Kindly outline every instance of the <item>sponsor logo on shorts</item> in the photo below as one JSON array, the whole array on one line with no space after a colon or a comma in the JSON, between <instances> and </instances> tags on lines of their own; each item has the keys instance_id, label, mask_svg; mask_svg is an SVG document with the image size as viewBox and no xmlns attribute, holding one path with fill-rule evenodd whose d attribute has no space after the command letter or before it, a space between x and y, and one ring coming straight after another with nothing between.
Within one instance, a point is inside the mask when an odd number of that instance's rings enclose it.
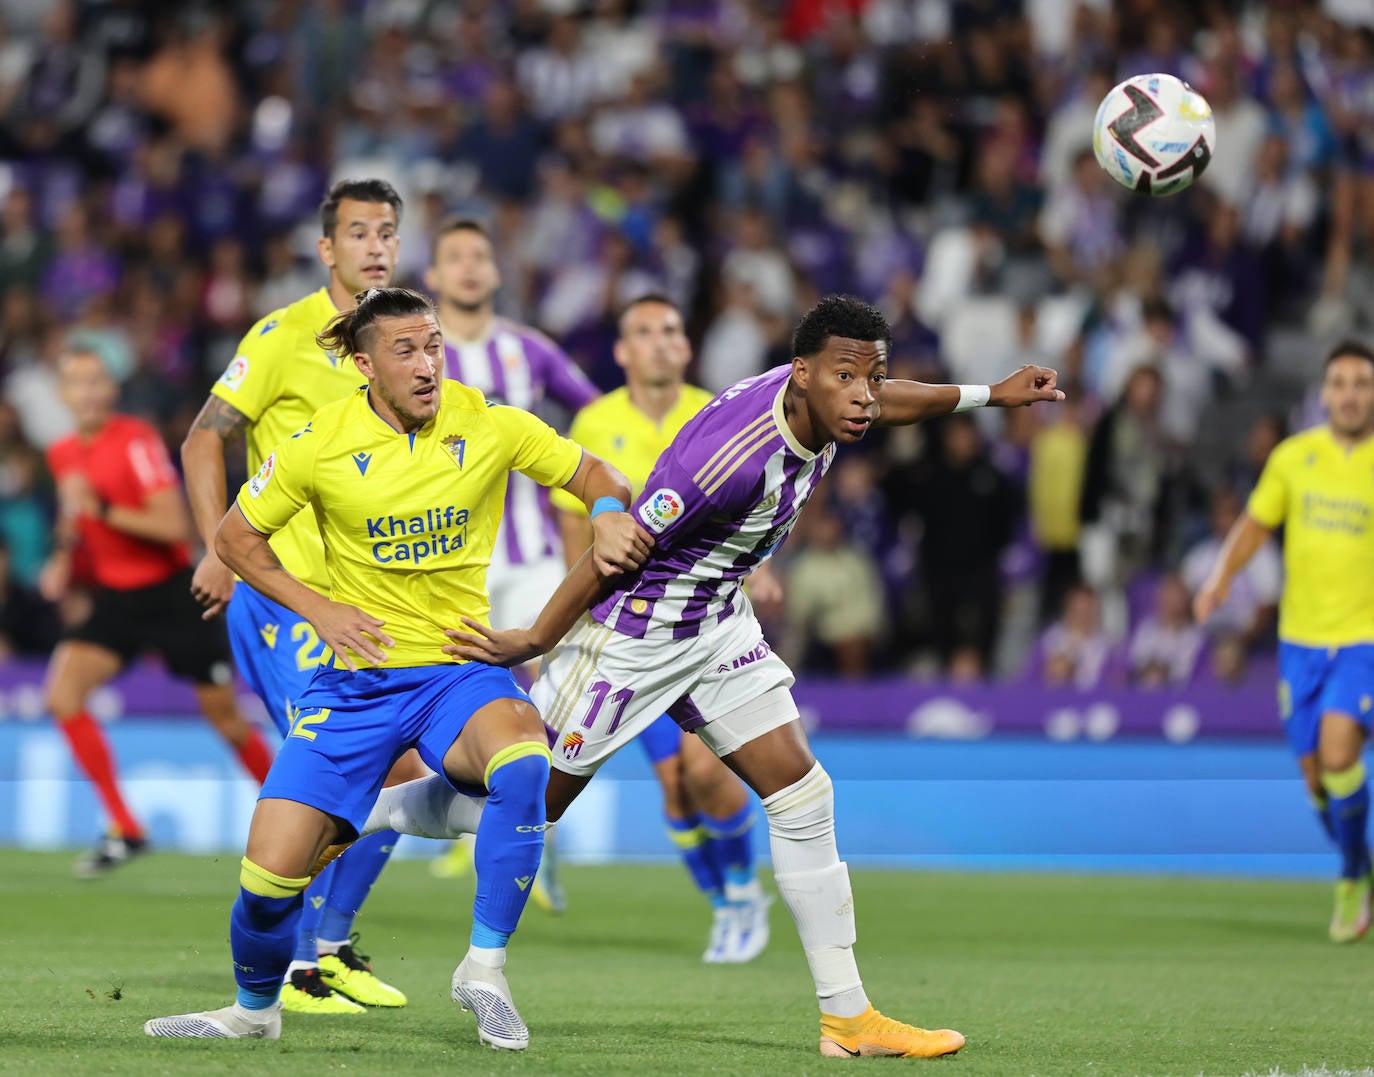
<instances>
[{"instance_id":1,"label":"sponsor logo on shorts","mask_svg":"<svg viewBox=\"0 0 1374 1077\"><path fill-rule=\"evenodd\" d=\"M279 625L274 623L264 623L260 629L260 635L268 649L275 649L279 632Z\"/></svg>"},{"instance_id":2,"label":"sponsor logo on shorts","mask_svg":"<svg viewBox=\"0 0 1374 1077\"><path fill-rule=\"evenodd\" d=\"M275 453L271 453L263 462L257 473L249 479L247 484L251 499L256 499L261 495L270 481L275 467Z\"/></svg>"},{"instance_id":3,"label":"sponsor logo on shorts","mask_svg":"<svg viewBox=\"0 0 1374 1077\"><path fill-rule=\"evenodd\" d=\"M647 528L655 533L661 534L682 514L685 504L681 495L670 488L661 488L646 497L639 510L639 516Z\"/></svg>"},{"instance_id":4,"label":"sponsor logo on shorts","mask_svg":"<svg viewBox=\"0 0 1374 1077\"><path fill-rule=\"evenodd\" d=\"M231 390L237 390L245 379L249 371L249 360L244 355L237 355L232 359L219 379L220 384Z\"/></svg>"},{"instance_id":5,"label":"sponsor logo on shorts","mask_svg":"<svg viewBox=\"0 0 1374 1077\"><path fill-rule=\"evenodd\" d=\"M725 673L740 669L756 662L767 656L771 652L771 648L767 641L761 641L758 645L746 653L736 658L732 662L719 664L716 669L716 673Z\"/></svg>"},{"instance_id":6,"label":"sponsor logo on shorts","mask_svg":"<svg viewBox=\"0 0 1374 1077\"><path fill-rule=\"evenodd\" d=\"M573 760L577 758L585 742L583 735L579 732L574 731L566 735L562 742L561 750L566 760Z\"/></svg>"}]
</instances>

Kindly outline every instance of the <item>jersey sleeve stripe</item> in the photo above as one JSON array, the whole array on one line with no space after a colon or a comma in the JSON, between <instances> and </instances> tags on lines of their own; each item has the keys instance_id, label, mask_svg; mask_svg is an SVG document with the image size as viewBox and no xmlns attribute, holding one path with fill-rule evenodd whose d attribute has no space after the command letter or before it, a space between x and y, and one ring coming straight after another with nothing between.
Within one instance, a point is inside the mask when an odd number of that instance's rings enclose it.
<instances>
[{"instance_id":1,"label":"jersey sleeve stripe","mask_svg":"<svg viewBox=\"0 0 1374 1077\"><path fill-rule=\"evenodd\" d=\"M698 486L703 486L734 449L742 442L755 434L763 423L772 421L771 408L729 439L703 466L693 478Z\"/></svg>"},{"instance_id":2,"label":"jersey sleeve stripe","mask_svg":"<svg viewBox=\"0 0 1374 1077\"><path fill-rule=\"evenodd\" d=\"M708 486L702 486L702 492L708 497L713 495L761 448L780 435L770 422L769 428L760 432L757 437L753 438L724 470L718 473Z\"/></svg>"}]
</instances>

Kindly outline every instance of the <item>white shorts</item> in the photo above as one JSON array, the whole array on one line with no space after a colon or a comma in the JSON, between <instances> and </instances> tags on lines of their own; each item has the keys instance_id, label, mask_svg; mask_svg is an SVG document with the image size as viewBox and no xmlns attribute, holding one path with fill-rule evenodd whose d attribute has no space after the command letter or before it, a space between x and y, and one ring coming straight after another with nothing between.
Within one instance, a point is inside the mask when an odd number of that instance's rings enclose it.
<instances>
[{"instance_id":1,"label":"white shorts","mask_svg":"<svg viewBox=\"0 0 1374 1077\"><path fill-rule=\"evenodd\" d=\"M755 617L748 609L696 637L685 639L637 639L617 633L585 616L545 661L530 694L544 719L559 734L553 748L553 766L566 773L587 777L622 746L630 742L667 711L686 732L700 731L704 740L719 752L727 746L740 747L738 734L710 731L709 724L756 700L773 689L790 687L795 679L789 668L770 648ZM794 708L769 708L769 721L761 725L753 718L748 740L797 717Z\"/></svg>"},{"instance_id":2,"label":"white shorts","mask_svg":"<svg viewBox=\"0 0 1374 1077\"><path fill-rule=\"evenodd\" d=\"M548 600L566 575L567 567L561 558L543 558L523 564L492 563L487 575L487 588L491 604L490 625L497 630L524 628L532 625Z\"/></svg>"}]
</instances>

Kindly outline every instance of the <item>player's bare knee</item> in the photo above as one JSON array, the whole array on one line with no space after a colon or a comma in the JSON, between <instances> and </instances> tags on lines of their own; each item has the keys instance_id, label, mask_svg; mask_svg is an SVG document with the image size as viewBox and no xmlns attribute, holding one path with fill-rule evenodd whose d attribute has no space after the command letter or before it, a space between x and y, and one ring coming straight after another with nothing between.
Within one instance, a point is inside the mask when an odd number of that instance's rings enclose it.
<instances>
[{"instance_id":1,"label":"player's bare knee","mask_svg":"<svg viewBox=\"0 0 1374 1077\"><path fill-rule=\"evenodd\" d=\"M762 800L768 820L771 835L790 841L808 841L826 838L834 832L834 802L832 781L818 761L802 779Z\"/></svg>"}]
</instances>

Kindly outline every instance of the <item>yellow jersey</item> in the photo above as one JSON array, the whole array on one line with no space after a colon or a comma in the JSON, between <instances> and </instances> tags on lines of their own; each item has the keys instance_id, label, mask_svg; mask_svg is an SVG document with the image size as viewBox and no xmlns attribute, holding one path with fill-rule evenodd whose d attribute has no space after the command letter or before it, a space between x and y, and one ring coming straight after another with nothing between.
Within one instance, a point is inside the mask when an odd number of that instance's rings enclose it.
<instances>
[{"instance_id":1,"label":"yellow jersey","mask_svg":"<svg viewBox=\"0 0 1374 1077\"><path fill-rule=\"evenodd\" d=\"M341 361L320 348L315 338L338 312L326 288L271 313L255 324L241 341L237 353L210 391L247 417L251 424L246 431L248 473L255 473L275 447L308 422L318 409L355 391L365 380L350 358ZM272 547L289 572L319 590L327 590L328 582L319 535L306 518L297 519L273 537Z\"/></svg>"},{"instance_id":2,"label":"yellow jersey","mask_svg":"<svg viewBox=\"0 0 1374 1077\"><path fill-rule=\"evenodd\" d=\"M462 616L486 622L490 610L485 577L502 515L509 472L518 471L548 487L570 482L582 459L582 449L526 411L487 403L479 390L445 379L436 417L414 434L399 433L373 410L365 388L319 410L307 425L273 450L238 494L237 504L250 524L269 536L300 519L322 539L331 599L356 606L384 621L395 646L388 651L387 667L431 665L453 661L442 652L445 628L460 627Z\"/></svg>"},{"instance_id":3,"label":"yellow jersey","mask_svg":"<svg viewBox=\"0 0 1374 1077\"><path fill-rule=\"evenodd\" d=\"M1374 643L1374 437L1348 451L1339 445L1328 427L1322 426L1288 437L1273 450L1247 505L1248 513L1266 528L1284 527L1284 584L1280 604L1279 636L1287 642L1309 647L1337 647L1360 643Z\"/></svg>"},{"instance_id":4,"label":"yellow jersey","mask_svg":"<svg viewBox=\"0 0 1374 1077\"><path fill-rule=\"evenodd\" d=\"M588 404L577 413L569 431L571 439L621 471L630 483L634 497L642 492L657 459L687 422L714 398L708 391L691 385L683 385L676 403L660 423L655 423L632 403L627 389L622 387ZM556 509L586 515L588 511L582 502L566 491L556 490L551 493L551 503Z\"/></svg>"}]
</instances>

